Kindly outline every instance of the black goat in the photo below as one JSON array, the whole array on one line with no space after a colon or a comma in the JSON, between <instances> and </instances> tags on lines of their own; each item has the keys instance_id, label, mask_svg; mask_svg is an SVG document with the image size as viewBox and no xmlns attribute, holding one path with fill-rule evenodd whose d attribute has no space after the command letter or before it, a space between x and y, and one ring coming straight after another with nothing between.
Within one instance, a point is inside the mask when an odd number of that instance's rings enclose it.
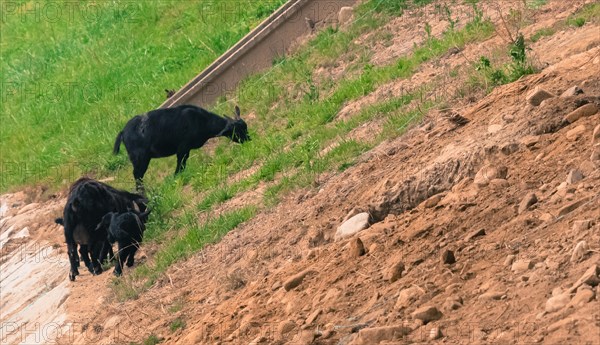
<instances>
[{"instance_id":1,"label":"black goat","mask_svg":"<svg viewBox=\"0 0 600 345\"><path fill-rule=\"evenodd\" d=\"M171 108L154 110L142 115L138 115L129 120L123 130L117 135L113 151L115 155L119 153L121 142L125 143L129 158L133 165L133 173L138 190L143 190L142 180L151 159L170 156L176 154L177 158L176 174L185 169L190 150L200 148L211 138L223 136L230 138L234 142L241 143L250 140L246 123L241 119L239 107L235 107L236 114L234 119L227 117L221 117L202 108L191 105L184 105Z\"/></svg>"},{"instance_id":2,"label":"black goat","mask_svg":"<svg viewBox=\"0 0 600 345\"><path fill-rule=\"evenodd\" d=\"M138 213L133 211L122 213L111 212L106 214L96 228L96 232L107 233L107 239L110 244L118 243L117 261L115 265L114 275L119 277L122 273L123 264L126 260L126 265L129 267L133 266L135 253L139 248L140 243L142 242L145 225L150 210L148 209L145 213Z\"/></svg>"},{"instance_id":3,"label":"black goat","mask_svg":"<svg viewBox=\"0 0 600 345\"><path fill-rule=\"evenodd\" d=\"M79 250L80 255L83 259L85 265L91 273L93 273L93 269L91 265L91 262L89 254L88 246L85 244L81 244ZM112 249L112 246L108 246L108 249L105 253L101 253L98 259L102 264L105 260L114 258L114 253ZM75 253L75 262L77 267L80 267L80 258L76 251ZM63 218L56 218L55 223L59 225L64 226L64 222ZM104 244L108 245L108 242Z\"/></svg>"},{"instance_id":4,"label":"black goat","mask_svg":"<svg viewBox=\"0 0 600 345\"><path fill-rule=\"evenodd\" d=\"M118 190L110 186L95 180L87 178L80 178L71 186L64 210L63 221L65 238L70 262L70 271L69 278L73 282L78 274L77 244L80 244L80 252L85 263L92 274L98 274L102 273L100 258L105 258L108 251L107 234L100 231L95 231L103 216L110 212L126 212L133 208L139 208L143 213L146 209L147 199L140 195ZM88 258L88 252L91 259L89 263L85 262Z\"/></svg>"}]
</instances>

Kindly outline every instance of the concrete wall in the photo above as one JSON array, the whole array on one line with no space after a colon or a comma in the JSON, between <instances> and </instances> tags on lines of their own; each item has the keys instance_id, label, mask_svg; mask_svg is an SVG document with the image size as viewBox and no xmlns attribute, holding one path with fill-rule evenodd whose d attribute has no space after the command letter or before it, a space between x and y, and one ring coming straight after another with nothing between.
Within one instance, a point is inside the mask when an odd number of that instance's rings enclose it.
<instances>
[{"instance_id":1,"label":"concrete wall","mask_svg":"<svg viewBox=\"0 0 600 345\"><path fill-rule=\"evenodd\" d=\"M284 55L292 43L302 36L308 34L312 31L307 23L306 17L320 27L337 23L338 14L341 7L354 5L357 0L290 0L236 44L160 106L160 108L170 107L182 104L195 104L201 106L207 106L213 103L219 96L234 91L240 81L250 74L258 72L272 66L274 59Z\"/></svg>"}]
</instances>

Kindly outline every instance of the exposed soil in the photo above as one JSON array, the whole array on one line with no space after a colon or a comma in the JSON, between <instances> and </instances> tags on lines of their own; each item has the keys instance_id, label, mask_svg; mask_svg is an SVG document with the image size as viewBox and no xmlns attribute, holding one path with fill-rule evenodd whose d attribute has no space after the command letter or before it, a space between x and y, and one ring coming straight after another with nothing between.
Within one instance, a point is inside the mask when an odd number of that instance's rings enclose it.
<instances>
[{"instance_id":1,"label":"exposed soil","mask_svg":"<svg viewBox=\"0 0 600 345\"><path fill-rule=\"evenodd\" d=\"M111 272L94 277L84 270L75 283L69 283L61 229L52 223L65 200L60 196L33 204L25 193L3 196L0 226L2 277L2 320L21 325L57 323L59 344L130 344L155 335L166 344L377 344L436 343L467 344L600 344L600 260L600 112L569 123L564 116L583 106L600 108L600 26L589 23L580 28L570 28L532 44L532 53L545 68L539 73L495 89L491 94L448 104L469 122L460 126L448 120L447 114L434 110L401 137L382 144L361 157L358 163L341 173L324 177L320 188L296 191L274 208L262 212L192 258L171 267L159 281L135 300L118 303L108 287L112 280ZM449 54L425 66L410 80L397 80L341 110L348 117L366 105L395 95L406 84L435 82L436 74L465 63L465 59L482 55L480 49L502 46L503 38L496 35L486 43L469 45L459 54ZM19 271L11 261L17 248L34 243L54 249L62 263L23 266ZM581 7L581 2L551 2L535 12L535 22L522 30L527 33L552 24ZM344 239L336 239L336 230L347 218L368 211L370 226ZM537 106L530 104L526 96L539 86L554 95ZM261 190L246 193L219 207L220 211L243 204ZM358 127L351 137L368 140L368 128ZM558 96L577 84L584 94ZM408 30L400 20L386 29L392 32ZM11 332L8 342L22 341L22 330ZM373 132L386 125L376 120ZM403 49L389 49L393 56Z\"/></svg>"}]
</instances>

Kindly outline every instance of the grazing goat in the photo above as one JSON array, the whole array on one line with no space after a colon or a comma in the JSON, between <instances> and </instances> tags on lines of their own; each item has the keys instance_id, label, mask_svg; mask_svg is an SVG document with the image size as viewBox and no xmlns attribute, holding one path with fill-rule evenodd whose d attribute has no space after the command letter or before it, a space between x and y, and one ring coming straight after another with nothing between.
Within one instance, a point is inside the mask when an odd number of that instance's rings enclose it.
<instances>
[{"instance_id":1,"label":"grazing goat","mask_svg":"<svg viewBox=\"0 0 600 345\"><path fill-rule=\"evenodd\" d=\"M133 174L139 191L143 191L143 177L152 158L166 157L176 154L177 158L176 175L185 168L190 150L200 148L211 138L223 136L230 138L234 142L241 143L250 140L246 123L241 119L239 107L235 107L236 114L234 119L225 116L224 118L199 107L191 105L184 105L171 108L154 110L142 115L138 115L129 120L122 131L117 135L113 151L115 155L119 153L121 142L124 142L129 158L133 165Z\"/></svg>"},{"instance_id":2,"label":"grazing goat","mask_svg":"<svg viewBox=\"0 0 600 345\"><path fill-rule=\"evenodd\" d=\"M118 243L117 261L115 265L114 275L119 277L122 273L123 263L126 261L127 268L133 266L135 254L143 238L143 234L145 230L145 225L150 209L145 212L140 214L134 211L122 213L111 212L106 214L96 228L96 232L107 233L107 239L110 244Z\"/></svg>"},{"instance_id":3,"label":"grazing goat","mask_svg":"<svg viewBox=\"0 0 600 345\"><path fill-rule=\"evenodd\" d=\"M110 212L126 212L133 208L139 208L143 213L146 209L147 199L140 195L118 190L110 186L95 180L87 178L80 178L71 186L63 214L63 221L64 231L70 263L69 279L73 282L78 274L77 244L80 244L80 252L85 263L92 274L100 274L102 270L99 258L105 258L108 249L106 232L94 231L104 215ZM90 263L86 262L90 253Z\"/></svg>"}]
</instances>

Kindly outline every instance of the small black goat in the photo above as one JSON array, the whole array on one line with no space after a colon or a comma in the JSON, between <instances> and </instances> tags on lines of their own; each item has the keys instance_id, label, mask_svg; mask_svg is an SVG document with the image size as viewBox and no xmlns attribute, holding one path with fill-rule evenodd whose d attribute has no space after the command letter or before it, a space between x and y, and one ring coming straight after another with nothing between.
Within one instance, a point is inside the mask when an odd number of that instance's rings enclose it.
<instances>
[{"instance_id":1,"label":"small black goat","mask_svg":"<svg viewBox=\"0 0 600 345\"><path fill-rule=\"evenodd\" d=\"M145 213L139 213L132 211L121 213L112 212L108 213L103 217L101 222L97 226L95 231L107 234L107 239L111 246L117 241L118 244L117 260L115 266L114 275L119 277L122 273L123 264L126 260L126 265L129 267L133 266L135 254L143 238L143 234L145 230L145 223L150 212L149 208Z\"/></svg>"},{"instance_id":2,"label":"small black goat","mask_svg":"<svg viewBox=\"0 0 600 345\"><path fill-rule=\"evenodd\" d=\"M81 244L79 250L80 255L83 259L85 265L92 274L93 272L93 268L91 264L88 247L86 244ZM112 249L112 246L108 246L108 252L102 252L98 259L102 264L105 260L114 258L114 253ZM80 268L80 259L79 255L75 252L75 258L76 266ZM56 218L55 223L59 225L64 226L64 222L63 218ZM108 245L108 242L104 244Z\"/></svg>"},{"instance_id":3,"label":"small black goat","mask_svg":"<svg viewBox=\"0 0 600 345\"><path fill-rule=\"evenodd\" d=\"M138 115L129 120L122 131L117 135L113 150L114 154L119 154L121 142L124 142L129 158L133 165L133 173L138 190L143 190L143 177L152 158L166 157L176 154L177 158L176 175L185 168L190 150L200 148L211 138L223 136L230 138L234 142L241 143L250 140L246 123L241 119L239 107L235 107L236 114L234 119L227 117L221 117L202 108L191 105L184 105L171 108L154 110L142 115Z\"/></svg>"},{"instance_id":4,"label":"small black goat","mask_svg":"<svg viewBox=\"0 0 600 345\"><path fill-rule=\"evenodd\" d=\"M110 212L126 212L133 208L139 208L143 213L146 209L147 199L140 195L115 189L110 186L95 180L87 178L80 178L71 186L64 210L63 219L64 232L70 263L70 270L69 277L72 282L78 274L79 259L77 255L77 245L80 245L80 252L83 260L92 274L100 274L102 271L100 258L106 258L108 250L107 234L100 231L95 231L103 216Z\"/></svg>"}]
</instances>

